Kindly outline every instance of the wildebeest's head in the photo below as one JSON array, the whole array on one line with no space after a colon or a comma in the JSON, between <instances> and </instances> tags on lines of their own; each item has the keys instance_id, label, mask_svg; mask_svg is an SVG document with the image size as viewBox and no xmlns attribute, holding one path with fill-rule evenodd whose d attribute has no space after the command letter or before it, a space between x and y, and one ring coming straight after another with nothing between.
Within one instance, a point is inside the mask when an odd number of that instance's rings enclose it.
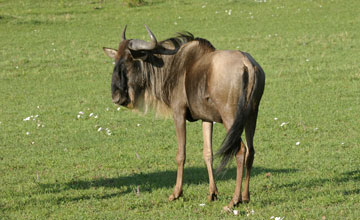
<instances>
[{"instance_id":1,"label":"wildebeest's head","mask_svg":"<svg viewBox=\"0 0 360 220\"><path fill-rule=\"evenodd\" d=\"M127 40L125 35L126 29L126 25L122 33L122 40L120 43L118 50L103 47L106 54L115 61L111 85L112 95L112 101L116 104L122 105L131 108L135 105L140 94L144 92L145 83L141 73L143 66L143 61L147 60L149 55L150 57L154 51L159 49L157 41L154 35L145 24L146 28L151 40L150 43L142 40L134 39Z\"/></svg>"}]
</instances>

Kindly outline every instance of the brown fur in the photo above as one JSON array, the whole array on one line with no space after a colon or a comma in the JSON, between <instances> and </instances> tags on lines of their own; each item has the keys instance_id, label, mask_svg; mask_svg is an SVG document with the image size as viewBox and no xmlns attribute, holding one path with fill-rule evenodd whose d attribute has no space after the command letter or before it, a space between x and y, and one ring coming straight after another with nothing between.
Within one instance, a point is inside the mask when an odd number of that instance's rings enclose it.
<instances>
[{"instance_id":1,"label":"brown fur","mask_svg":"<svg viewBox=\"0 0 360 220\"><path fill-rule=\"evenodd\" d=\"M139 48L133 46L140 40L124 40L120 43L118 52L104 47L105 52L111 57L115 58L116 64L114 69L112 87L114 104L115 103L138 109L142 108L146 113L151 107L159 113L172 112L176 129L178 144L178 149L176 160L178 165L176 185L174 191L170 196L169 200L177 199L182 193L182 186L183 172L186 156L185 151L186 121L203 120L204 149L203 154L209 174L209 199L214 201L217 197L217 189L213 178L212 163L213 159L212 146L212 130L214 121L223 123L228 132L226 137L218 154L223 157L220 168L225 167L230 158L235 156L237 165L237 176L234 197L226 208L230 208L243 201L250 201L249 189L250 173L254 157L253 137L255 133L257 114L265 83L265 74L259 64L247 53L238 51L216 50L209 41L199 38L194 38L192 34L186 33L152 45L151 49L129 49L128 44L133 43L131 48ZM244 191L241 195L243 170L244 164L246 168L246 174ZM241 136L245 128L247 146L243 142ZM151 39L155 38L147 27ZM149 45L142 41L141 45Z\"/></svg>"}]
</instances>

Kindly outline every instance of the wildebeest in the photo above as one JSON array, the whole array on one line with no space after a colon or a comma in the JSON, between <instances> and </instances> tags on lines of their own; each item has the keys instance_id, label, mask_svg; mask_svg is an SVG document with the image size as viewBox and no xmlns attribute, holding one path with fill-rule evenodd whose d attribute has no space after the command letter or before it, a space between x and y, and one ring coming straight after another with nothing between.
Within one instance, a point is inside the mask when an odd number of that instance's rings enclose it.
<instances>
[{"instance_id":1,"label":"wildebeest","mask_svg":"<svg viewBox=\"0 0 360 220\"><path fill-rule=\"evenodd\" d=\"M182 195L183 173L186 155L186 120L191 121L202 120L203 135L204 141L203 155L209 175L209 200L216 200L218 192L213 175L213 162L212 139L213 122L223 123L228 132L218 153L222 158L219 169L224 168L230 159L235 155L237 167L236 185L234 195L227 208L231 208L241 202L250 202L249 188L250 174L254 158L254 152L253 140L260 101L264 90L265 80L264 71L251 55L245 52L230 50L216 50L208 40L200 38L196 38L189 32L180 34L176 37L159 42L149 28L145 25L151 40L150 42L136 39L126 39L126 25L122 33L122 39L117 50L108 48L103 48L106 54L115 60L115 66L113 72L111 85L112 93L112 101L116 104L132 108L148 107L152 106L155 110L168 109L172 112L176 130L178 146L176 158L178 168L175 188L169 199L170 201L176 199ZM244 163L246 167L245 185L243 193L241 193ZM242 140L241 135L245 128L246 145Z\"/></svg>"}]
</instances>

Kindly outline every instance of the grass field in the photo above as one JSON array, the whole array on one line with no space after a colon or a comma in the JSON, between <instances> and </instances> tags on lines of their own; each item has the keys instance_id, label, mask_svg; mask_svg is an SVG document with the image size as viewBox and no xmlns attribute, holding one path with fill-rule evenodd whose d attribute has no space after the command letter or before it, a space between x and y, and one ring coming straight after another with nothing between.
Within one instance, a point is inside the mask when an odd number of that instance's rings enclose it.
<instances>
[{"instance_id":1,"label":"grass field","mask_svg":"<svg viewBox=\"0 0 360 220\"><path fill-rule=\"evenodd\" d=\"M360 219L360 35L359 26L359 0L227 0L223 1L153 0L140 7L128 7L120 1L102 0L55 1L47 0L0 0L0 219L257 219L269 219L277 217L287 219ZM176 176L176 137L172 121L157 118L150 114L144 116L113 105L111 101L110 83L113 64L102 52L102 46L117 47L124 24L128 24L127 38L149 39L143 24L148 25L159 40L173 36L176 32L189 31L196 36L207 38L217 49L238 49L251 53L262 66L266 74L266 86L260 109L255 144L256 153L250 188L252 201L237 207L238 215L223 212L222 208L230 201L235 185L235 165L234 160L225 175L215 177L220 194L217 202L207 202L208 178L202 155L201 122L188 123L187 157L184 181L184 196L177 201L168 202L168 197L172 192ZM216 124L214 130L214 145L217 150L226 134L222 124Z\"/></svg>"}]
</instances>

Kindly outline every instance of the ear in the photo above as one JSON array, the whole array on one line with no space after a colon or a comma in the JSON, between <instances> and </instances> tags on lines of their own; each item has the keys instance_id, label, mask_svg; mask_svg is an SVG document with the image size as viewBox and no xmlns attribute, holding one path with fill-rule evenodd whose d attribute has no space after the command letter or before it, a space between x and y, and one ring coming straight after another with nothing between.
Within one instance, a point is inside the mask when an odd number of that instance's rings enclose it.
<instances>
[{"instance_id":1,"label":"ear","mask_svg":"<svg viewBox=\"0 0 360 220\"><path fill-rule=\"evenodd\" d=\"M103 49L106 55L111 58L114 59L115 59L117 52L117 50L109 48L103 47Z\"/></svg>"}]
</instances>

